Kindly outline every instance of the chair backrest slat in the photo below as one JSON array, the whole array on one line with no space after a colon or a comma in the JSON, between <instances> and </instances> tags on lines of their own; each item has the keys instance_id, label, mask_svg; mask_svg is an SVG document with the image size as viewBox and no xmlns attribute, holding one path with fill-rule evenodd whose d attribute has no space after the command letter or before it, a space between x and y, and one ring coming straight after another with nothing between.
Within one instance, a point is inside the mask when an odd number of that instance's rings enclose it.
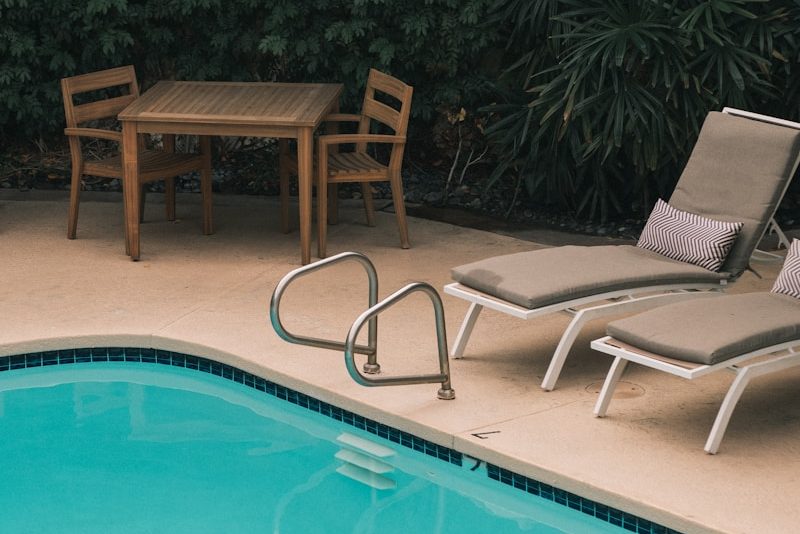
<instances>
[{"instance_id":1,"label":"chair backrest slat","mask_svg":"<svg viewBox=\"0 0 800 534\"><path fill-rule=\"evenodd\" d=\"M370 69L362 110L363 118L359 127L359 133L368 133L370 119L375 120L391 128L396 135L405 135L407 128L410 111L413 88L400 80L374 69ZM399 111L375 99L376 91L390 95L399 101L400 105Z\"/></svg>"},{"instance_id":2,"label":"chair backrest slat","mask_svg":"<svg viewBox=\"0 0 800 534\"><path fill-rule=\"evenodd\" d=\"M398 79L371 68L370 72L368 85L377 90L388 94L396 98L401 101L403 101L410 86L399 80Z\"/></svg>"},{"instance_id":3,"label":"chair backrest slat","mask_svg":"<svg viewBox=\"0 0 800 534\"><path fill-rule=\"evenodd\" d=\"M131 84L136 82L136 76L133 66L124 66L87 74L79 75L64 79L68 85L70 95L121 85Z\"/></svg>"},{"instance_id":4,"label":"chair backrest slat","mask_svg":"<svg viewBox=\"0 0 800 534\"><path fill-rule=\"evenodd\" d=\"M106 118L115 118L118 113L139 96L139 91L133 66L124 66L62 79L61 83L67 126L74 127L81 123L92 120ZM73 99L74 95L118 86L127 86L128 94L116 97L103 99L80 105L75 105Z\"/></svg>"},{"instance_id":5,"label":"chair backrest slat","mask_svg":"<svg viewBox=\"0 0 800 534\"><path fill-rule=\"evenodd\" d=\"M121 96L80 105L74 107L74 119L76 124L103 118L115 117L131 103L138 98L133 95L125 95Z\"/></svg>"},{"instance_id":6,"label":"chair backrest slat","mask_svg":"<svg viewBox=\"0 0 800 534\"><path fill-rule=\"evenodd\" d=\"M362 114L372 119L379 121L389 127L396 132L401 127L400 120L400 112L387 105L372 99L366 99L363 106Z\"/></svg>"}]
</instances>

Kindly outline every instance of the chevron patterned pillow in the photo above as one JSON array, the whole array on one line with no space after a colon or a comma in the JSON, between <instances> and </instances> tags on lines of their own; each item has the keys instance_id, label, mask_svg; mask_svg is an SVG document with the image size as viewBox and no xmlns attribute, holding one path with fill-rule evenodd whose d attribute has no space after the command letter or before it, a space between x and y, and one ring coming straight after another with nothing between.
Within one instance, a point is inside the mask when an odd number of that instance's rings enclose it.
<instances>
[{"instance_id":1,"label":"chevron patterned pillow","mask_svg":"<svg viewBox=\"0 0 800 534\"><path fill-rule=\"evenodd\" d=\"M715 272L719 271L733 246L743 224L718 221L695 214L678 210L659 198L640 236L637 246L663 255L676 260L694 264Z\"/></svg>"},{"instance_id":2,"label":"chevron patterned pillow","mask_svg":"<svg viewBox=\"0 0 800 534\"><path fill-rule=\"evenodd\" d=\"M783 266L771 291L777 293L788 295L800 299L800 240L794 239L789 249Z\"/></svg>"}]
</instances>

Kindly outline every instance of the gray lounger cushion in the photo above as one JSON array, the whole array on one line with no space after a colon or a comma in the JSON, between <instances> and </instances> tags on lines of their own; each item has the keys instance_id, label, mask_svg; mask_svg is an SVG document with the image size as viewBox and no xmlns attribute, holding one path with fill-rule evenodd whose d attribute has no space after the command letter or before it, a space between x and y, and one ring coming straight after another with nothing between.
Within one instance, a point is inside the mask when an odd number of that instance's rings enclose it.
<instances>
[{"instance_id":1,"label":"gray lounger cushion","mask_svg":"<svg viewBox=\"0 0 800 534\"><path fill-rule=\"evenodd\" d=\"M670 259L656 253L630 245L614 246L565 246L493 257L454 268L451 272L453 279L464 285L529 309L537 308L561 302L606 292L657 285L693 283L713 283L727 278L727 273L716 273L698 266Z\"/></svg>"},{"instance_id":2,"label":"gray lounger cushion","mask_svg":"<svg viewBox=\"0 0 800 534\"><path fill-rule=\"evenodd\" d=\"M670 205L678 209L717 220L731 222L743 222L743 227L721 270L737 276L748 266L749 259L796 169L800 152L800 131L713 111L706 118L701 133L684 170L669 201Z\"/></svg>"},{"instance_id":3,"label":"gray lounger cushion","mask_svg":"<svg viewBox=\"0 0 800 534\"><path fill-rule=\"evenodd\" d=\"M715 298L702 298L670 304L633 316L611 322L607 326L607 334L618 340L649 352L675 359L702 364L715 364L736 356L781 343L800 339L800 300L784 295L772 293L749 293L734 295L726 295Z\"/></svg>"}]
</instances>

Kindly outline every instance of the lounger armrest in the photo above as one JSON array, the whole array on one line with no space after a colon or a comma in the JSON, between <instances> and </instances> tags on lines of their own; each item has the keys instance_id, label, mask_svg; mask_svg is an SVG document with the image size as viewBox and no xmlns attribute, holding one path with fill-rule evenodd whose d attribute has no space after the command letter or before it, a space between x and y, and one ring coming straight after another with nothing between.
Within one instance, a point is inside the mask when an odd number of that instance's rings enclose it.
<instances>
[{"instance_id":1,"label":"lounger armrest","mask_svg":"<svg viewBox=\"0 0 800 534\"><path fill-rule=\"evenodd\" d=\"M65 128L64 132L66 136L85 137L89 137L106 139L122 143L122 136L121 132L92 128Z\"/></svg>"}]
</instances>

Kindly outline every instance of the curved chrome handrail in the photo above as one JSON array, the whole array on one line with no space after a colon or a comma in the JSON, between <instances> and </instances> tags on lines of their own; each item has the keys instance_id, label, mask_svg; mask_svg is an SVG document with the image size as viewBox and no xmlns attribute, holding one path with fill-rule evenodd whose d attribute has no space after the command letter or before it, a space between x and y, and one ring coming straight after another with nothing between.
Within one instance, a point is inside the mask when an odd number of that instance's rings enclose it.
<instances>
[{"instance_id":1,"label":"curved chrome handrail","mask_svg":"<svg viewBox=\"0 0 800 534\"><path fill-rule=\"evenodd\" d=\"M359 384L372 387L379 386L432 383L440 382L442 386L438 392L438 398L448 400L455 398L455 393L451 386L444 314L442 302L438 293L431 285L424 282L414 282L400 289L377 304L372 306L358 317L351 327L346 339L344 351L346 366L352 378ZM368 377L361 374L355 364L354 355L357 351L355 342L365 322L375 320L379 314L414 292L422 291L428 295L434 307L440 370L440 374L418 375L410 375L387 377Z\"/></svg>"},{"instance_id":2,"label":"curved chrome handrail","mask_svg":"<svg viewBox=\"0 0 800 534\"><path fill-rule=\"evenodd\" d=\"M415 282L402 288L378 303L377 301L378 283L377 273L373 264L365 255L355 252L345 252L303 267L292 270L280 280L272 294L269 310L270 320L273 328L280 338L290 343L334 350L344 350L346 367L351 377L359 384L372 387L379 386L432 383L442 383L438 393L438 398L448 400L456 397L451 385L443 304L438 293L429 283ZM280 318L280 303L289 285L297 279L334 264L349 260L356 261L364 267L369 280L369 308L359 316L350 328L345 343L341 342L293 334L286 329ZM398 376L374 378L363 375L357 368L353 354L362 354L368 356L363 368L365 374L376 374L380 372L380 366L377 362L377 315L412 293L420 291L426 293L433 304L435 317L440 370L440 374ZM367 345L358 345L356 340L365 323L369 323Z\"/></svg>"},{"instance_id":3,"label":"curved chrome handrail","mask_svg":"<svg viewBox=\"0 0 800 534\"><path fill-rule=\"evenodd\" d=\"M270 302L270 318L273 328L280 338L290 343L334 350L344 350L345 346L342 342L298 335L289 332L284 326L280 317L280 303L286 290L291 283L297 279L329 266L349 260L355 261L361 264L367 273L369 281L369 308L377 303L378 285L378 279L376 269L370 260L363 254L356 252L344 252L336 255L293 270L288 273L280 280L273 292ZM357 353L367 355L369 360L365 366L365 372L374 373L379 371L375 360L377 348L377 317L369 325L367 345L356 345L353 350Z\"/></svg>"}]
</instances>

